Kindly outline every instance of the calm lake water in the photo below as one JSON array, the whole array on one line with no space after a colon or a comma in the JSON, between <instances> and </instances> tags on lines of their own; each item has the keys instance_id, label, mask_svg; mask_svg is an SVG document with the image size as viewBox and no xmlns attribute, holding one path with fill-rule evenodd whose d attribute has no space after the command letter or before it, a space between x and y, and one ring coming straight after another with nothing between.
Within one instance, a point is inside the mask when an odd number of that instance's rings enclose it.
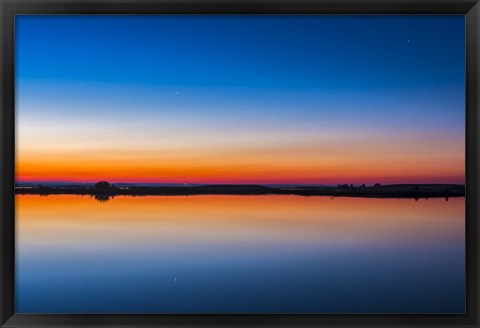
<instances>
[{"instance_id":1,"label":"calm lake water","mask_svg":"<svg viewBox=\"0 0 480 328\"><path fill-rule=\"evenodd\" d=\"M463 313L465 308L464 249L464 198L418 200L279 196L178 196L116 197L106 202L99 202L88 196L49 196L17 195L16 312L29 313L360 313Z\"/></svg>"}]
</instances>

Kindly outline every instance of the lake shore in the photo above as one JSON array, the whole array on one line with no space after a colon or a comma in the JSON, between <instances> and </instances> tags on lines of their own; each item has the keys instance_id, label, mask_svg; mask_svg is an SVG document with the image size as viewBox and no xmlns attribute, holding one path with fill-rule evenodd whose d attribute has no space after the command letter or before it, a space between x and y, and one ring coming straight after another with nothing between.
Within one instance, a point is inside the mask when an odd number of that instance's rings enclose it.
<instances>
[{"instance_id":1,"label":"lake shore","mask_svg":"<svg viewBox=\"0 0 480 328\"><path fill-rule=\"evenodd\" d=\"M15 187L15 193L20 195L24 194L45 195L89 195L101 197L128 196L146 196L157 195L161 196L216 195L287 195L310 196L355 197L384 198L437 198L460 197L465 196L465 186L456 184L396 184L394 185L359 186L344 185L335 187L295 186L277 187L257 185L213 185L191 186L134 186L122 187L112 186L105 188L96 188L92 186L81 187L77 186L19 186Z\"/></svg>"}]
</instances>

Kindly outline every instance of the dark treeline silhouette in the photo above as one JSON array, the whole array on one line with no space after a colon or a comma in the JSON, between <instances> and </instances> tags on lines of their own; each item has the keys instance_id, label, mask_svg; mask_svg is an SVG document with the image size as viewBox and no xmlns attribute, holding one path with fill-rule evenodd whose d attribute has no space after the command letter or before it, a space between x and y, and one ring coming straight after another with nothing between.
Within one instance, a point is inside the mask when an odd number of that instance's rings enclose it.
<instances>
[{"instance_id":1,"label":"dark treeline silhouette","mask_svg":"<svg viewBox=\"0 0 480 328\"><path fill-rule=\"evenodd\" d=\"M94 184L94 189L99 190L107 190L112 186L109 182L105 181L100 181Z\"/></svg>"},{"instance_id":2,"label":"dark treeline silhouette","mask_svg":"<svg viewBox=\"0 0 480 328\"><path fill-rule=\"evenodd\" d=\"M384 198L412 198L459 197L465 195L465 186L456 184L405 184L383 185L377 183L372 186L347 184L340 184L336 187L296 186L284 186L280 187L256 185L212 185L190 186L116 186L106 181L100 181L91 186L28 186L16 186L16 194L31 194L48 195L59 194L92 195L95 199L105 201L114 196L121 195L137 196L158 195L284 195L365 197Z\"/></svg>"}]
</instances>

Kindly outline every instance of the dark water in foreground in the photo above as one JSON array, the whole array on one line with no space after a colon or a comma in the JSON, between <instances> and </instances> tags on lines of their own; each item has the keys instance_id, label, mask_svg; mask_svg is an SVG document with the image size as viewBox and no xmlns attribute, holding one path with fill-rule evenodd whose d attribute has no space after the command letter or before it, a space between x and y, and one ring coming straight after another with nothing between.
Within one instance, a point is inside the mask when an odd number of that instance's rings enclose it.
<instances>
[{"instance_id":1,"label":"dark water in foreground","mask_svg":"<svg viewBox=\"0 0 480 328\"><path fill-rule=\"evenodd\" d=\"M107 202L98 202L87 196L49 196L17 195L16 312L25 313L393 313L464 313L464 198L418 200L275 196L172 196L118 197Z\"/></svg>"}]
</instances>

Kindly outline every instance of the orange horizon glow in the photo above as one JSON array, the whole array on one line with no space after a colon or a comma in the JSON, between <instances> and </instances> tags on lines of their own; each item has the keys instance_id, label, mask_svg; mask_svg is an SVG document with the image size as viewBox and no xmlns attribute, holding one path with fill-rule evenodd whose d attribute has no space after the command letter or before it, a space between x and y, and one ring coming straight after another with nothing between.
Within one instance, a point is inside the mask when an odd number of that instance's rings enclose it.
<instances>
[{"instance_id":1,"label":"orange horizon glow","mask_svg":"<svg viewBox=\"0 0 480 328\"><path fill-rule=\"evenodd\" d=\"M193 135L189 137L173 135L167 140L161 133L153 132L129 137L128 132L123 135L119 132L114 135L121 140L97 140L85 138L80 134L72 136L63 131L64 139L60 140L53 134L44 135L24 129L20 135L16 169L18 182L93 182L105 180L115 183L194 183L317 184L334 184L345 183L362 184L383 183L464 183L464 164L463 137L443 138L435 134L387 133L380 131L359 134L354 143L340 133L322 132L306 136L298 135L286 136L277 134L278 141L266 138L257 131L241 132L219 144L223 131L216 134Z\"/></svg>"},{"instance_id":2,"label":"orange horizon glow","mask_svg":"<svg viewBox=\"0 0 480 328\"><path fill-rule=\"evenodd\" d=\"M404 164L389 168L384 168L381 163L359 163L355 168L343 167L339 164L326 165L291 165L291 167L254 165L238 168L220 165L211 167L203 166L199 163L191 166L181 164L165 166L151 166L146 163L133 163L113 165L112 166L97 164L69 164L34 161L35 162L18 163L17 168L17 182L95 182L101 180L120 183L186 183L191 184L200 183L254 183L258 184L267 183L301 184L380 183L464 183L464 176L462 171L457 169L451 164L440 165L433 169L428 165Z\"/></svg>"},{"instance_id":3,"label":"orange horizon glow","mask_svg":"<svg viewBox=\"0 0 480 328\"><path fill-rule=\"evenodd\" d=\"M334 170L322 169L322 175L316 175L311 172L302 172L302 168L287 170L278 170L272 173L267 170L254 170L228 171L217 176L215 169L207 173L199 168L188 170L176 170L172 168L152 168L136 166L123 172L118 170L106 169L91 167L87 169L83 168L57 168L54 164L52 166L57 174L53 175L46 169L44 173L36 171L43 168L35 165L35 170L21 167L17 176L17 182L66 182L89 183L105 180L114 183L175 183L198 184L208 183L227 184L330 184L349 183L358 184L367 183L397 184L420 183L441 183L464 184L464 178L462 174L443 174L439 172L435 175L431 175L427 167L403 176L395 172L387 172L380 174L374 169L358 170L364 173L360 175L348 170ZM137 171L139 173L129 173Z\"/></svg>"}]
</instances>

